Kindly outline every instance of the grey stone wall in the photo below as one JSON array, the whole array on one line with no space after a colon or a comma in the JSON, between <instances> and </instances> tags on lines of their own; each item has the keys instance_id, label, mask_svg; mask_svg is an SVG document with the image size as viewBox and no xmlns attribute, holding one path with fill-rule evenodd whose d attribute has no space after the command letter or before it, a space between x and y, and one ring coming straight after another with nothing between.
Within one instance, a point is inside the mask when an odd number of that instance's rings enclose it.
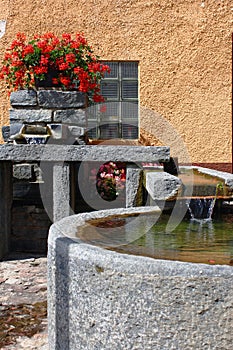
<instances>
[{"instance_id":1,"label":"grey stone wall","mask_svg":"<svg viewBox=\"0 0 233 350\"><path fill-rule=\"evenodd\" d=\"M11 222L11 218L12 196L12 169L11 162L3 161L5 162L0 162L0 192L1 196L0 203L0 258L8 253L10 244Z\"/></svg>"},{"instance_id":2,"label":"grey stone wall","mask_svg":"<svg viewBox=\"0 0 233 350\"><path fill-rule=\"evenodd\" d=\"M62 122L67 109L69 118L73 118L71 122L78 126L80 121L77 117L79 114L83 116L83 108L85 108L87 104L85 94L75 91L40 90L37 91L33 90L21 90L12 93L10 97L10 101L12 109L10 111L10 122L12 123L20 121L20 122L24 123L25 121L31 123L38 122L50 122L57 121ZM80 126L84 126L84 120L82 120Z\"/></svg>"},{"instance_id":3,"label":"grey stone wall","mask_svg":"<svg viewBox=\"0 0 233 350\"><path fill-rule=\"evenodd\" d=\"M21 200L21 205L18 204L13 206L12 213L12 230L10 238L10 250L15 251L38 253L45 254L47 251L47 244L48 232L51 222L43 207L41 207L38 203L29 205Z\"/></svg>"},{"instance_id":4,"label":"grey stone wall","mask_svg":"<svg viewBox=\"0 0 233 350\"><path fill-rule=\"evenodd\" d=\"M86 131L86 125L87 127L85 109L87 105L87 100L86 95L77 91L43 90L29 90L21 90L11 93L10 99L11 107L9 112L10 118L10 127L2 127L2 132L4 141L18 140L16 143L24 143L19 137L15 139L15 135L21 131L24 125L34 125L35 130L33 132L35 135L39 125L49 126L49 131L51 134L50 139L61 140L66 140L66 144L84 144L87 142Z\"/></svg>"},{"instance_id":5,"label":"grey stone wall","mask_svg":"<svg viewBox=\"0 0 233 350\"><path fill-rule=\"evenodd\" d=\"M16 251L36 253L40 253L45 254L47 250L47 246L48 230L52 223L43 206L41 199L39 184L43 181L42 177L41 170L37 163L22 163L13 165L13 199L11 212L11 216L9 240L9 251ZM46 174L46 177L51 177L50 174Z\"/></svg>"}]
</instances>

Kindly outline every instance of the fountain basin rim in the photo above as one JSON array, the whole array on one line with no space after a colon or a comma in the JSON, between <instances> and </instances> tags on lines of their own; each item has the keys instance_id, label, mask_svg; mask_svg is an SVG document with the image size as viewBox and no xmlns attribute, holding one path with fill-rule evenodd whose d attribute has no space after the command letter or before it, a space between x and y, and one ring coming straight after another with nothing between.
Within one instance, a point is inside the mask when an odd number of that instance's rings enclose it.
<instances>
[{"instance_id":1,"label":"fountain basin rim","mask_svg":"<svg viewBox=\"0 0 233 350\"><path fill-rule=\"evenodd\" d=\"M157 207L140 207L136 208L126 208L104 210L73 215L56 222L50 227L48 240L49 250L54 250L56 254L62 257L62 261L74 261L81 260L85 264L91 264L101 268L101 270L111 270L120 273L135 275L158 275L167 277L171 276L188 277L203 277L207 276L216 277L233 278L233 267L226 265L210 265L206 264L185 262L169 260L155 259L149 257L124 254L109 250L89 244L83 242L77 238L76 234L79 227L85 224L86 220L101 218L106 218L111 215L132 214L138 213L157 212L161 210Z\"/></svg>"},{"instance_id":2,"label":"fountain basin rim","mask_svg":"<svg viewBox=\"0 0 233 350\"><path fill-rule=\"evenodd\" d=\"M197 166L182 166L181 164L180 169L181 170L197 170L200 174L212 176L224 181L225 185L229 186L232 190L233 188L233 174L231 173L221 171L213 169Z\"/></svg>"}]
</instances>

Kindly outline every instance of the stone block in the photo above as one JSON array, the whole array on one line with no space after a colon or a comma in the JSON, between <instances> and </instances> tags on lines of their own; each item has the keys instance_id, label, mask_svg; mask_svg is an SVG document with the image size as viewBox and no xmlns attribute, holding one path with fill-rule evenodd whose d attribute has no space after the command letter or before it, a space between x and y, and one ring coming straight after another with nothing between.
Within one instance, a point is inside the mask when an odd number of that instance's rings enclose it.
<instances>
[{"instance_id":1,"label":"stone block","mask_svg":"<svg viewBox=\"0 0 233 350\"><path fill-rule=\"evenodd\" d=\"M36 91L35 91L31 89L29 90L21 90L14 92L11 93L10 98L10 102L12 107L18 107L16 106L23 107L29 107L36 106L37 104L37 96Z\"/></svg>"},{"instance_id":2,"label":"stone block","mask_svg":"<svg viewBox=\"0 0 233 350\"><path fill-rule=\"evenodd\" d=\"M71 109L67 110L58 110L54 111L54 115L53 118L54 122L69 124L81 126L86 126L86 115L85 110L81 109Z\"/></svg>"},{"instance_id":3,"label":"stone block","mask_svg":"<svg viewBox=\"0 0 233 350\"><path fill-rule=\"evenodd\" d=\"M0 160L29 161L65 161L69 162L88 161L95 161L106 162L111 160L117 162L144 162L157 161L159 162L168 160L170 157L170 151L169 147L139 146L95 145L78 146L70 145L51 145L53 144L45 145L17 145L17 146L10 144L0 145Z\"/></svg>"},{"instance_id":4,"label":"stone block","mask_svg":"<svg viewBox=\"0 0 233 350\"><path fill-rule=\"evenodd\" d=\"M68 163L55 163L53 166L53 220L54 222L63 218L70 215L71 208L70 207L70 167Z\"/></svg>"},{"instance_id":5,"label":"stone block","mask_svg":"<svg viewBox=\"0 0 233 350\"><path fill-rule=\"evenodd\" d=\"M32 123L39 122L51 122L52 120L52 111L44 109L11 109L10 112L10 119L11 123L18 122Z\"/></svg>"},{"instance_id":6,"label":"stone block","mask_svg":"<svg viewBox=\"0 0 233 350\"><path fill-rule=\"evenodd\" d=\"M165 172L148 172L146 175L146 189L153 200L161 200L174 199L182 188L182 181L177 177L172 175Z\"/></svg>"},{"instance_id":7,"label":"stone block","mask_svg":"<svg viewBox=\"0 0 233 350\"><path fill-rule=\"evenodd\" d=\"M133 207L142 205L142 180L143 170L134 166L127 165L126 172L126 207Z\"/></svg>"},{"instance_id":8,"label":"stone block","mask_svg":"<svg viewBox=\"0 0 233 350\"><path fill-rule=\"evenodd\" d=\"M10 125L10 136L17 134L20 132L24 125L21 123L14 123Z\"/></svg>"},{"instance_id":9,"label":"stone block","mask_svg":"<svg viewBox=\"0 0 233 350\"><path fill-rule=\"evenodd\" d=\"M47 108L77 108L86 107L87 100L86 99L86 95L80 92L76 91L68 91L48 90L42 90L38 91L38 103L40 107Z\"/></svg>"},{"instance_id":10,"label":"stone block","mask_svg":"<svg viewBox=\"0 0 233 350\"><path fill-rule=\"evenodd\" d=\"M7 142L10 136L10 126L2 126L2 135L5 142Z\"/></svg>"},{"instance_id":11,"label":"stone block","mask_svg":"<svg viewBox=\"0 0 233 350\"><path fill-rule=\"evenodd\" d=\"M13 166L13 176L15 179L22 180L32 180L34 176L33 165L34 164L16 164L14 165Z\"/></svg>"},{"instance_id":12,"label":"stone block","mask_svg":"<svg viewBox=\"0 0 233 350\"><path fill-rule=\"evenodd\" d=\"M77 126L68 126L69 133L73 136L76 137L84 136L85 134L85 128Z\"/></svg>"}]
</instances>

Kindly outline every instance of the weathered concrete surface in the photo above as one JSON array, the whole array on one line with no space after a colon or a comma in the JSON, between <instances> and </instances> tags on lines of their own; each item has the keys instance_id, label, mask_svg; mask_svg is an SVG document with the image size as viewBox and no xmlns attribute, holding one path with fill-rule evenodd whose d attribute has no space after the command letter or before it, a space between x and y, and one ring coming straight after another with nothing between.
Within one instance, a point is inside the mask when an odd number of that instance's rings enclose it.
<instances>
[{"instance_id":1,"label":"weathered concrete surface","mask_svg":"<svg viewBox=\"0 0 233 350\"><path fill-rule=\"evenodd\" d=\"M48 317L50 350L77 349L129 349L148 350L193 349L197 350L218 349L231 350L233 340L233 302L232 297L233 275L233 268L229 266L216 266L160 260L143 257L121 254L82 243L69 237L75 237L79 226L92 217L98 217L113 214L116 210L80 214L66 218L51 226L49 237L48 268Z\"/></svg>"},{"instance_id":2,"label":"weathered concrete surface","mask_svg":"<svg viewBox=\"0 0 233 350\"><path fill-rule=\"evenodd\" d=\"M182 187L182 181L177 177L173 175L169 174L165 172L149 172L147 173L146 174L146 189L153 200L162 200L173 199L175 198Z\"/></svg>"},{"instance_id":3,"label":"weathered concrete surface","mask_svg":"<svg viewBox=\"0 0 233 350\"><path fill-rule=\"evenodd\" d=\"M71 145L19 145L5 144L0 146L0 160L29 161L43 160L46 161L65 161L69 162L76 161L119 161L142 162L151 161L149 162L158 161L168 161L170 157L170 151L169 147L138 146L111 146L77 145L79 146Z\"/></svg>"}]
</instances>

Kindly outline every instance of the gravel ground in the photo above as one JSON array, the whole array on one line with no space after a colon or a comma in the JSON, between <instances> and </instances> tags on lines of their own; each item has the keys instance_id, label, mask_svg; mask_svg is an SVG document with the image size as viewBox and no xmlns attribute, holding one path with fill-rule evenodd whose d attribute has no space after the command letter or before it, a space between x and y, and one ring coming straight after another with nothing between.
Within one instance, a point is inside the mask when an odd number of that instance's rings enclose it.
<instances>
[{"instance_id":1,"label":"gravel ground","mask_svg":"<svg viewBox=\"0 0 233 350\"><path fill-rule=\"evenodd\" d=\"M47 333L47 257L25 255L21 254L12 254L0 262L0 349L7 350L32 350L36 349L41 350L48 350Z\"/></svg>"}]
</instances>

